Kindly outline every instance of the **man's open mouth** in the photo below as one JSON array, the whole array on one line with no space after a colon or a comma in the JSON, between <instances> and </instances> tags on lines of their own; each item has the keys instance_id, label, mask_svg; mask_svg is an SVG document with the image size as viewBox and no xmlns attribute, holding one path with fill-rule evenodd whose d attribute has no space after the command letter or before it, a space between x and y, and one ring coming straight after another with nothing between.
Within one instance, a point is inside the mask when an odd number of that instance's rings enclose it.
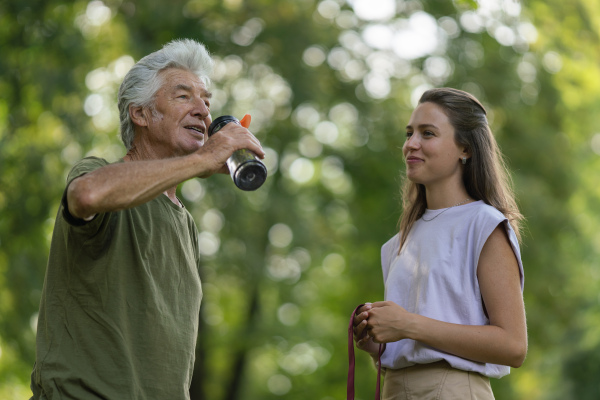
<instances>
[{"instance_id":1,"label":"man's open mouth","mask_svg":"<svg viewBox=\"0 0 600 400\"><path fill-rule=\"evenodd\" d=\"M188 126L184 128L191 130L192 130L204 135L204 130L199 127L192 126Z\"/></svg>"}]
</instances>

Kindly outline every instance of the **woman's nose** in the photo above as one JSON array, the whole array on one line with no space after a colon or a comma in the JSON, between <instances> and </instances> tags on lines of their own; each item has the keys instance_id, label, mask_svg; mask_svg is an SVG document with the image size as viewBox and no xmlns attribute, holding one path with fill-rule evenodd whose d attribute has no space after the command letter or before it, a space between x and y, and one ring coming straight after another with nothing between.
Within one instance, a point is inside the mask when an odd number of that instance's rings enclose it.
<instances>
[{"instance_id":1,"label":"woman's nose","mask_svg":"<svg viewBox=\"0 0 600 400\"><path fill-rule=\"evenodd\" d=\"M408 149L415 149L419 148L420 144L420 142L418 138L418 135L414 134L410 135L412 136L408 136L405 142L404 147Z\"/></svg>"}]
</instances>

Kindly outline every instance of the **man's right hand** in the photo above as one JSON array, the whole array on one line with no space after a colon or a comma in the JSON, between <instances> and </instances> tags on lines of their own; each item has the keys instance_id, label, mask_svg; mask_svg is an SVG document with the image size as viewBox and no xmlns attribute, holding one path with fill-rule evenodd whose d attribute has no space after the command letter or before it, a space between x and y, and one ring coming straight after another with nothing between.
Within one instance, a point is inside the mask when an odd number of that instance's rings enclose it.
<instances>
[{"instance_id":1,"label":"man's right hand","mask_svg":"<svg viewBox=\"0 0 600 400\"><path fill-rule=\"evenodd\" d=\"M260 159L264 159L265 153L258 140L247 128L235 123L229 123L219 131L206 140L204 145L195 153L203 157L205 169L198 177L202 178L206 178L216 173L228 174L229 172L226 162L229 157L236 151L242 149L248 149L255 153Z\"/></svg>"}]
</instances>

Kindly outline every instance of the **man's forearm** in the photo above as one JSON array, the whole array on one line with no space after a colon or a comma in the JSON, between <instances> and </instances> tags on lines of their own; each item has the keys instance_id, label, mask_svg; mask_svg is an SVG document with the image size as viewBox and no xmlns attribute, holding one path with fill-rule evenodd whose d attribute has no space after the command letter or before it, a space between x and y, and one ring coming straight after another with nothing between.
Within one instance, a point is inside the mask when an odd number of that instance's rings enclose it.
<instances>
[{"instance_id":1,"label":"man's forearm","mask_svg":"<svg viewBox=\"0 0 600 400\"><path fill-rule=\"evenodd\" d=\"M121 210L134 207L149 201L186 180L202 174L204 170L202 157L196 153L188 156L157 160L124 162L105 166L73 180L68 189L67 198L70 213L75 217L84 219L98 213Z\"/></svg>"}]
</instances>

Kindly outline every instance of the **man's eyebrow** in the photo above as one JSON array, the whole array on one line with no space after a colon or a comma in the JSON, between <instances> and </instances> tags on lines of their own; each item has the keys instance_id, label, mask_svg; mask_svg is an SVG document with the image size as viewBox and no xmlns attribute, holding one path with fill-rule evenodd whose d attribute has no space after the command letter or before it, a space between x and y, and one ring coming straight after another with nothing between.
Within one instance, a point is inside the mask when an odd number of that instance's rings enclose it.
<instances>
[{"instance_id":1,"label":"man's eyebrow","mask_svg":"<svg viewBox=\"0 0 600 400\"><path fill-rule=\"evenodd\" d=\"M439 129L438 127L432 124L421 124L417 126L419 127L418 128L422 129L426 128L430 128ZM407 125L406 128L407 129L411 129L414 128L410 125Z\"/></svg>"},{"instance_id":2,"label":"man's eyebrow","mask_svg":"<svg viewBox=\"0 0 600 400\"><path fill-rule=\"evenodd\" d=\"M174 91L180 90L191 91L192 91L192 87L188 85L182 84L178 84L174 87Z\"/></svg>"},{"instance_id":3,"label":"man's eyebrow","mask_svg":"<svg viewBox=\"0 0 600 400\"><path fill-rule=\"evenodd\" d=\"M190 86L185 84L176 84L178 85L174 86L174 91L181 90L182 90L190 92L194 89ZM213 94L213 93L206 90L204 90L203 96L208 98L212 98Z\"/></svg>"}]
</instances>

